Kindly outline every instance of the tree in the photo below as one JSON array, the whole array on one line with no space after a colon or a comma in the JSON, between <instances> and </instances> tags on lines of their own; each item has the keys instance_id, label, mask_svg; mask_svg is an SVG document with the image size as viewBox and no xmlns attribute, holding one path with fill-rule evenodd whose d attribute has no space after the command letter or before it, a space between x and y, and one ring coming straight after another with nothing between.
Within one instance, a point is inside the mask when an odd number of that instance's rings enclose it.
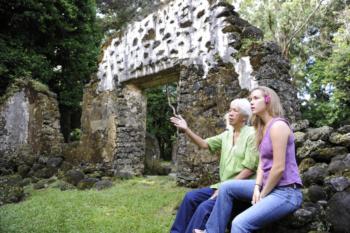
<instances>
[{"instance_id":1,"label":"tree","mask_svg":"<svg viewBox=\"0 0 350 233\"><path fill-rule=\"evenodd\" d=\"M3 93L8 85L16 78L30 78L38 80L48 85L52 92L57 93L61 111L69 112L79 110L82 97L83 87L90 79L91 74L96 72L101 35L96 23L96 13L94 0L80 1L82 0L26 0L10 1L0 0L0 91Z\"/></svg>"},{"instance_id":2,"label":"tree","mask_svg":"<svg viewBox=\"0 0 350 233\"><path fill-rule=\"evenodd\" d=\"M243 0L240 5L239 11L244 18L261 28L264 32L266 40L274 40L279 44L283 51L284 56L290 60L292 65L291 75L294 77L294 81L298 88L299 94L304 100L302 109L304 116L310 120L312 125L330 124L336 125L345 120L348 115L347 101L342 94L347 92L347 85L338 85L341 83L347 83L346 79L346 69L349 65L347 62L346 52L348 47L348 36L341 45L334 38L344 33L344 29L349 27L348 14L349 0L335 0L331 1L321 0L271 0L273 1L259 0L255 1L249 0Z\"/></svg>"},{"instance_id":3,"label":"tree","mask_svg":"<svg viewBox=\"0 0 350 233\"><path fill-rule=\"evenodd\" d=\"M153 1L155 0L97 0L98 13L99 17L99 23L103 31L106 36L113 36L114 33L119 30L128 23L134 20L141 20L145 16L153 12L157 8L160 3L159 0Z\"/></svg>"},{"instance_id":4,"label":"tree","mask_svg":"<svg viewBox=\"0 0 350 233\"><path fill-rule=\"evenodd\" d=\"M176 130L174 126L172 126L169 119L173 115L173 111L168 105L168 97L172 97L176 91L176 86L172 85L168 85L168 89L171 94L167 94L167 91L165 86L155 88L146 90L147 102L147 123L146 125L147 131L156 137L159 143L160 148L161 158L168 160L171 160L172 144L173 138L176 134Z\"/></svg>"},{"instance_id":5,"label":"tree","mask_svg":"<svg viewBox=\"0 0 350 233\"><path fill-rule=\"evenodd\" d=\"M307 77L310 81L310 83L307 87L310 98L306 104L304 104L304 112L306 117L310 119L318 126L325 124L336 125L350 123L350 95L349 97L350 89L350 26L348 20L350 16L350 9L346 7L343 11L339 12L338 21L343 23L336 33L334 34L332 52L329 57L320 58L315 60L308 68Z\"/></svg>"}]
</instances>

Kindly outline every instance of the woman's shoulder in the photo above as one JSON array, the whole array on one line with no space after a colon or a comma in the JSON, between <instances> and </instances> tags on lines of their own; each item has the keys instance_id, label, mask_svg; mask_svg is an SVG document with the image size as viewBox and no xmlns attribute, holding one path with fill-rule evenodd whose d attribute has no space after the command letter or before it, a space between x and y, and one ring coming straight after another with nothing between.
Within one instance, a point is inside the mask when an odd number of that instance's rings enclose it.
<instances>
[{"instance_id":1,"label":"woman's shoulder","mask_svg":"<svg viewBox=\"0 0 350 233\"><path fill-rule=\"evenodd\" d=\"M255 136L255 132L256 132L254 127L252 126L245 126L245 135L249 136L247 137L251 136Z\"/></svg>"},{"instance_id":2,"label":"woman's shoulder","mask_svg":"<svg viewBox=\"0 0 350 233\"><path fill-rule=\"evenodd\" d=\"M278 136L284 135L289 136L289 135L291 131L290 127L287 121L283 120L278 120L274 122L273 123L271 126L269 131L271 136L274 135Z\"/></svg>"},{"instance_id":3,"label":"woman's shoulder","mask_svg":"<svg viewBox=\"0 0 350 233\"><path fill-rule=\"evenodd\" d=\"M270 128L272 129L270 130L275 129L284 129L289 128L290 130L290 125L288 121L284 118L278 117L279 118L274 118Z\"/></svg>"}]
</instances>

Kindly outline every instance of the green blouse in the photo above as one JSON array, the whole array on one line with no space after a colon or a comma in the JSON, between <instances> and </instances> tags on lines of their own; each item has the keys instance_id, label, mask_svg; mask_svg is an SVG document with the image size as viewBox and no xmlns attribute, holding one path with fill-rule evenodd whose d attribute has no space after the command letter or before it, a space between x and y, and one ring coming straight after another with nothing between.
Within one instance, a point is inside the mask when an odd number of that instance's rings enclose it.
<instances>
[{"instance_id":1,"label":"green blouse","mask_svg":"<svg viewBox=\"0 0 350 233\"><path fill-rule=\"evenodd\" d=\"M244 126L241 130L240 134L235 145L233 143L233 129L228 130L216 136L205 139L209 146L210 152L214 153L221 150L220 165L219 164L220 179L219 183L209 186L216 189L219 188L220 183L228 180L233 178L241 172L245 168L255 171L257 170L258 162L259 158L258 153L256 146L255 139L255 131L253 127L248 126ZM252 178L256 175L254 174Z\"/></svg>"}]
</instances>

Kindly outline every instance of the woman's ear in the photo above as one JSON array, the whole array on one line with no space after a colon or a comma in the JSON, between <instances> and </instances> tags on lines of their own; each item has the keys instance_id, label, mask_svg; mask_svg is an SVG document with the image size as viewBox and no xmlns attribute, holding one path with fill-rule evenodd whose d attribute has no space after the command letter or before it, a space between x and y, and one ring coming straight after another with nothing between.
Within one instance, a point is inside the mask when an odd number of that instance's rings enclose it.
<instances>
[{"instance_id":1,"label":"woman's ear","mask_svg":"<svg viewBox=\"0 0 350 233\"><path fill-rule=\"evenodd\" d=\"M264 98L265 104L269 104L271 100L270 96L268 95L264 95Z\"/></svg>"}]
</instances>

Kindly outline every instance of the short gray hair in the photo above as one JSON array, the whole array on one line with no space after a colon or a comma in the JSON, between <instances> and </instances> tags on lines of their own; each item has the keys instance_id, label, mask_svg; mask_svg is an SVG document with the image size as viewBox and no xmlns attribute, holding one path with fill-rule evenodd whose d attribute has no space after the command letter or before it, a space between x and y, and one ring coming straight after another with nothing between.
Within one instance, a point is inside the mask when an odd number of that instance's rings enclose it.
<instances>
[{"instance_id":1,"label":"short gray hair","mask_svg":"<svg viewBox=\"0 0 350 233\"><path fill-rule=\"evenodd\" d=\"M238 107L240 113L245 117L246 117L246 123L248 123L249 122L252 115L251 106L249 101L245 98L238 98L231 101L231 104L237 107Z\"/></svg>"}]
</instances>

